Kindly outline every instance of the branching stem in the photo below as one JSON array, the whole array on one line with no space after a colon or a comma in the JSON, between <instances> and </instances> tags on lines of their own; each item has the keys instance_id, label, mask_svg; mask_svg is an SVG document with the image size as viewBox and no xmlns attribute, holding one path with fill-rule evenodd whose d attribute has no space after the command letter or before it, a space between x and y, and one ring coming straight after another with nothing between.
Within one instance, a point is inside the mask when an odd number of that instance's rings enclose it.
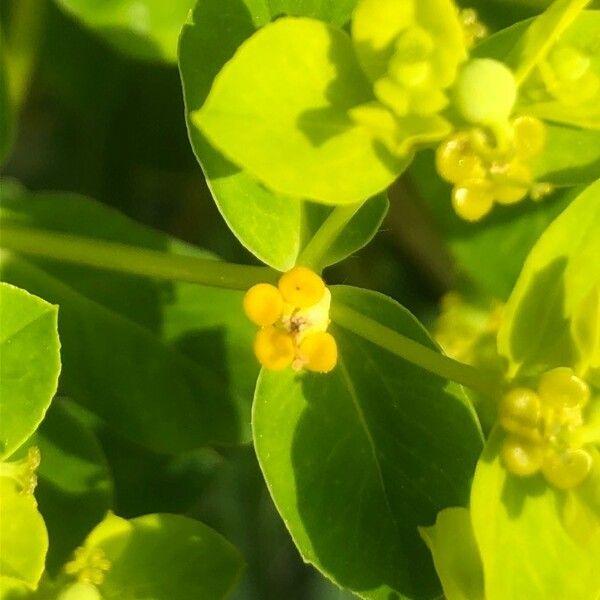
<instances>
[{"instance_id":1,"label":"branching stem","mask_svg":"<svg viewBox=\"0 0 600 600\"><path fill-rule=\"evenodd\" d=\"M496 395L499 391L498 382L481 370L455 360L417 342L342 304L336 303L331 308L331 318L335 323L344 328L404 359L422 368L443 378L452 380L478 392L488 395Z\"/></svg>"}]
</instances>

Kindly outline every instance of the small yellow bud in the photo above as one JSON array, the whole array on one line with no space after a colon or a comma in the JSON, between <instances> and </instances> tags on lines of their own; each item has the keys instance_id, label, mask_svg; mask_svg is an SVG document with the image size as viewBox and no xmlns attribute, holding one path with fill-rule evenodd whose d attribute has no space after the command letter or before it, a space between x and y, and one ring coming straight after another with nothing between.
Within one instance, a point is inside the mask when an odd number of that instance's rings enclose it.
<instances>
[{"instance_id":1,"label":"small yellow bud","mask_svg":"<svg viewBox=\"0 0 600 600\"><path fill-rule=\"evenodd\" d=\"M546 455L543 462L542 469L543 474L547 481L555 487L561 489L571 489L582 483L589 473L592 467L592 458L590 454L582 449L567 448L563 451L549 451Z\"/></svg>"},{"instance_id":2,"label":"small yellow bud","mask_svg":"<svg viewBox=\"0 0 600 600\"><path fill-rule=\"evenodd\" d=\"M455 186L452 192L452 204L455 211L460 217L468 221L474 222L479 220L492 210L494 200L493 191L493 187L489 181L482 179L471 179L466 181L462 182L460 186Z\"/></svg>"},{"instance_id":3,"label":"small yellow bud","mask_svg":"<svg viewBox=\"0 0 600 600\"><path fill-rule=\"evenodd\" d=\"M283 298L278 288L272 285L265 283L260 283L253 286L246 292L243 302L243 306L245 313L250 320L254 323L261 326L266 326L274 324L282 315L284 306Z\"/></svg>"},{"instance_id":4,"label":"small yellow bud","mask_svg":"<svg viewBox=\"0 0 600 600\"><path fill-rule=\"evenodd\" d=\"M544 403L556 408L579 408L586 405L590 397L590 389L586 382L576 376L571 368L567 367L558 367L544 373L541 377L538 384L538 393Z\"/></svg>"},{"instance_id":5,"label":"small yellow bud","mask_svg":"<svg viewBox=\"0 0 600 600\"><path fill-rule=\"evenodd\" d=\"M473 150L470 143L468 134L458 134L439 145L436 151L436 168L441 177L450 182L458 184L465 180L472 179L482 179L485 175L485 170L481 159Z\"/></svg>"},{"instance_id":6,"label":"small yellow bud","mask_svg":"<svg viewBox=\"0 0 600 600\"><path fill-rule=\"evenodd\" d=\"M544 457L544 454L542 446L532 441L521 438L510 434L504 441L501 450L501 455L504 463L508 471L515 475L522 477L526 477L532 475L541 469Z\"/></svg>"},{"instance_id":7,"label":"small yellow bud","mask_svg":"<svg viewBox=\"0 0 600 600\"><path fill-rule=\"evenodd\" d=\"M539 119L529 116L520 116L513 121L512 126L514 138L515 152L522 158L530 158L540 153L545 145L546 139L546 128L543 122Z\"/></svg>"},{"instance_id":8,"label":"small yellow bud","mask_svg":"<svg viewBox=\"0 0 600 600\"><path fill-rule=\"evenodd\" d=\"M539 396L532 390L525 388L516 388L511 390L502 397L499 408L499 422L506 431L513 433L532 440L537 440L540 436L538 429L541 417L541 402Z\"/></svg>"},{"instance_id":9,"label":"small yellow bud","mask_svg":"<svg viewBox=\"0 0 600 600\"><path fill-rule=\"evenodd\" d=\"M315 273L311 270L302 266L296 266L286 273L280 278L278 286L284 300L291 305L298 308L306 308L319 302L322 298L325 292L325 285L322 279Z\"/></svg>"},{"instance_id":10,"label":"small yellow bud","mask_svg":"<svg viewBox=\"0 0 600 600\"><path fill-rule=\"evenodd\" d=\"M325 373L330 372L336 366L338 354L336 341L332 335L326 332L317 332L306 336L299 346L299 353L304 367L310 371Z\"/></svg>"},{"instance_id":11,"label":"small yellow bud","mask_svg":"<svg viewBox=\"0 0 600 600\"><path fill-rule=\"evenodd\" d=\"M293 361L295 352L293 340L290 334L283 330L271 326L263 329L257 332L254 343L254 352L261 365L270 370L282 370L289 366Z\"/></svg>"}]
</instances>

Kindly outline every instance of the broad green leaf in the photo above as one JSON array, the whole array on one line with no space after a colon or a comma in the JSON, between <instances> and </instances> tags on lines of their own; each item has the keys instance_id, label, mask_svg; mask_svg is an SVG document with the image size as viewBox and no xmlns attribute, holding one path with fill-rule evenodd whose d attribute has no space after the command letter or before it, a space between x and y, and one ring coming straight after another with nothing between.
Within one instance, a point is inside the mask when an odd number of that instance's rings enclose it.
<instances>
[{"instance_id":1,"label":"broad green leaf","mask_svg":"<svg viewBox=\"0 0 600 600\"><path fill-rule=\"evenodd\" d=\"M335 370L327 375L304 373L263 371L258 381L253 412L253 427L256 452L273 499L302 556L339 585L365 598L432 598L439 590L431 557L416 528L434 523L436 513L449 506L466 505L473 469L482 445L476 420L459 387L418 368L343 329L332 325L331 330L339 346L340 360ZM333 287L333 302L346 305L428 346L435 347L423 328L406 310L388 298L375 293L346 287Z\"/></svg>"},{"instance_id":2,"label":"broad green leaf","mask_svg":"<svg viewBox=\"0 0 600 600\"><path fill-rule=\"evenodd\" d=\"M523 479L508 474L501 461L499 454L503 433L497 429L492 435L477 466L471 497L471 511L473 528L483 563L486 600L505 600L509 598L526 598L530 600L547 600L551 598L567 598L571 600L588 600L599 597L600 589L597 568L600 558L600 536L594 536L586 540L570 527L560 509L566 499L566 494L549 486L540 475Z\"/></svg>"},{"instance_id":3,"label":"broad green leaf","mask_svg":"<svg viewBox=\"0 0 600 600\"><path fill-rule=\"evenodd\" d=\"M36 500L32 494L22 493L14 481L8 477L0 476L0 586L4 586L1 579L5 576L27 585L32 588L36 588L44 569L45 558L48 547L48 537L44 521L37 508Z\"/></svg>"},{"instance_id":4,"label":"broad green leaf","mask_svg":"<svg viewBox=\"0 0 600 600\"><path fill-rule=\"evenodd\" d=\"M35 430L43 418L57 389L60 368L60 344L57 329L58 308L22 289L0 282L0 352L2 356L0 363L0 382L2 390L0 397L0 459L10 456Z\"/></svg>"},{"instance_id":5,"label":"broad green leaf","mask_svg":"<svg viewBox=\"0 0 600 600\"><path fill-rule=\"evenodd\" d=\"M356 61L350 39L345 33L316 20L287 17L267 25L243 43L218 75L202 108L192 114L192 122L225 156L278 193L288 196L311 199L328 204L341 204L358 202L386 188L402 170L406 161L395 159L373 138L366 128L354 124L348 115L348 110L372 99L370 87Z\"/></svg>"},{"instance_id":6,"label":"broad green leaf","mask_svg":"<svg viewBox=\"0 0 600 600\"><path fill-rule=\"evenodd\" d=\"M557 123L547 122L547 143L541 154L532 160L533 173L539 181L546 181L558 185L571 185L588 184L595 180L600 168L600 131L576 128L572 126ZM474 55L480 57L490 57L507 62L511 51L522 37L533 20L528 20L516 24L487 38L474 49ZM515 111L520 114L538 114L531 100L526 93L521 93ZM570 36L577 36L580 22L588 29L588 20L594 20L593 11L584 11L568 31ZM539 114L542 119L546 119L549 115ZM574 113L571 106L566 114Z\"/></svg>"},{"instance_id":7,"label":"broad green leaf","mask_svg":"<svg viewBox=\"0 0 600 600\"><path fill-rule=\"evenodd\" d=\"M484 600L483 578L481 561L472 528L469 510L465 508L446 508L438 514L435 525L420 529L421 534L432 553L436 571L441 581L446 600Z\"/></svg>"},{"instance_id":8,"label":"broad green leaf","mask_svg":"<svg viewBox=\"0 0 600 600\"><path fill-rule=\"evenodd\" d=\"M57 0L59 6L97 33L117 49L136 58L148 60L175 63L177 58L177 42L180 30L186 18L188 12L194 4L194 0L113 0L109 2L102 0Z\"/></svg>"},{"instance_id":9,"label":"broad green leaf","mask_svg":"<svg viewBox=\"0 0 600 600\"><path fill-rule=\"evenodd\" d=\"M539 239L526 260L518 280L506 306L498 338L499 351L509 360L509 375L537 372L553 367L574 365L581 360L585 361L586 356L580 356L571 331L572 321L586 305L586 299L600 282L600 235L600 179L582 192L577 197L553 222Z\"/></svg>"},{"instance_id":10,"label":"broad green leaf","mask_svg":"<svg viewBox=\"0 0 600 600\"><path fill-rule=\"evenodd\" d=\"M61 392L91 410L124 435L157 451L170 452L198 447L210 443L236 443L250 441L249 418L251 397L258 370L251 348L254 330L241 311L243 293L185 284L158 282L149 279L25 257L2 252L2 271L5 279L40 292L60 304L64 375L61 381ZM0 223L9 223L167 251L202 254L199 250L132 222L115 211L85 198L67 194L30 194L4 183Z\"/></svg>"},{"instance_id":11,"label":"broad green leaf","mask_svg":"<svg viewBox=\"0 0 600 600\"><path fill-rule=\"evenodd\" d=\"M268 190L225 158L210 145L199 130L192 125L190 115L203 105L215 77L241 43L273 18L282 14L315 17L341 24L348 20L354 1L332 3L325 0L304 0L300 2L284 0L272 0L268 6L260 0L203 0L198 2L182 31L179 47L179 65L183 88L189 137L196 156L202 167L217 205L228 225L243 245L263 262L283 272L294 265L300 251L331 210L316 204L280 196ZM341 241L331 253L331 262L338 262L367 243L387 208L383 198L368 201L351 221ZM198 68L198 56L202 56L202 68ZM350 238L355 244L347 244Z\"/></svg>"},{"instance_id":12,"label":"broad green leaf","mask_svg":"<svg viewBox=\"0 0 600 600\"><path fill-rule=\"evenodd\" d=\"M55 573L96 524L100 522L112 504L112 483L105 457L94 433L69 413L58 397L29 443L39 448L42 459L37 471L38 483L35 492L40 511L45 521L51 542L45 568Z\"/></svg>"},{"instance_id":13,"label":"broad green leaf","mask_svg":"<svg viewBox=\"0 0 600 600\"><path fill-rule=\"evenodd\" d=\"M182 516L166 514L152 514L128 520L110 514L90 534L85 543L85 549L100 549L112 564L98 588L103 599L108 600L126 598L130 600L195 600L201 598L218 600L229 595L241 574L244 564L241 556L231 544L213 530L196 520Z\"/></svg>"},{"instance_id":14,"label":"broad green leaf","mask_svg":"<svg viewBox=\"0 0 600 600\"><path fill-rule=\"evenodd\" d=\"M466 222L456 215L451 205L451 187L436 174L432 152L424 151L416 156L409 170L409 174L420 199L431 213L437 226L444 235L456 264L458 273L474 283L484 292L501 300L508 298L517 279L527 254L548 225L570 201L574 193L560 191L538 203L527 200L516 206L496 206L491 215L476 224Z\"/></svg>"},{"instance_id":15,"label":"broad green leaf","mask_svg":"<svg viewBox=\"0 0 600 600\"><path fill-rule=\"evenodd\" d=\"M0 164L4 161L10 149L12 143L14 124L14 116L9 93L8 78L8 74L4 55L0 51ZM0 41L2 41L2 35L0 31Z\"/></svg>"}]
</instances>

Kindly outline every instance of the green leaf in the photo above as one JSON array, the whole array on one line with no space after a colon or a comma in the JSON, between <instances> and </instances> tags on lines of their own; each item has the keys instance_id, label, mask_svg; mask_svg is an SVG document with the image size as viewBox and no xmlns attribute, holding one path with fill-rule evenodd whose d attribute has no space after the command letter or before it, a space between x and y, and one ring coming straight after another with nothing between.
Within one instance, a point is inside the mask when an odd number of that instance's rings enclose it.
<instances>
[{"instance_id":1,"label":"green leaf","mask_svg":"<svg viewBox=\"0 0 600 600\"><path fill-rule=\"evenodd\" d=\"M472 528L469 510L465 508L446 508L438 514L435 525L431 527L421 528L420 532L432 553L437 573L440 578L446 600L484 600L483 577L481 561Z\"/></svg>"},{"instance_id":2,"label":"green leaf","mask_svg":"<svg viewBox=\"0 0 600 600\"><path fill-rule=\"evenodd\" d=\"M97 523L101 520L112 504L112 482L103 452L93 432L67 411L61 400L57 398L30 442L39 448L42 460L37 471L38 481L35 494L52 542L47 557L46 568L54 574Z\"/></svg>"},{"instance_id":3,"label":"green leaf","mask_svg":"<svg viewBox=\"0 0 600 600\"><path fill-rule=\"evenodd\" d=\"M48 547L48 537L42 517L38 511L36 501L33 495L29 493L22 493L13 480L7 477L0 476L0 549L0 591L4 591L4 584L1 580L5 577L14 579L35 589L43 573L45 558Z\"/></svg>"},{"instance_id":4,"label":"green leaf","mask_svg":"<svg viewBox=\"0 0 600 600\"><path fill-rule=\"evenodd\" d=\"M557 366L573 366L580 360L585 361L586 356L580 356L573 337L571 328L574 317L586 306L585 302L595 287L600 284L600 235L600 179L582 192L577 197L545 231L528 256L518 280L506 306L498 338L499 351L509 360L509 375L513 377L517 374L534 373Z\"/></svg>"},{"instance_id":5,"label":"green leaf","mask_svg":"<svg viewBox=\"0 0 600 600\"><path fill-rule=\"evenodd\" d=\"M560 511L566 499L566 493L557 490L546 484L541 475L524 479L508 474L501 461L499 451L503 436L497 429L492 435L477 466L471 497L472 524L483 563L486 600L505 600L509 598L526 598L530 600L547 600L551 598L568 598L572 600L588 600L599 597L600 589L597 567L600 556L600 536L594 536L586 541L568 526L566 516Z\"/></svg>"},{"instance_id":6,"label":"green leaf","mask_svg":"<svg viewBox=\"0 0 600 600\"><path fill-rule=\"evenodd\" d=\"M31 436L43 418L57 389L60 366L60 345L57 329L57 307L12 285L0 282L0 352L2 356L0 363L0 379L2 390L0 397L0 412L2 416L0 424L0 459L9 456Z\"/></svg>"},{"instance_id":7,"label":"green leaf","mask_svg":"<svg viewBox=\"0 0 600 600\"><path fill-rule=\"evenodd\" d=\"M278 193L294 197L306 198L329 204L341 204L358 202L386 188L402 170L405 161L395 159L373 138L366 128L354 124L347 114L350 109L372 99L370 87L356 61L350 39L345 33L316 20L288 17L267 25L242 44L217 77L203 107L192 115L192 123L228 158Z\"/></svg>"},{"instance_id":8,"label":"green leaf","mask_svg":"<svg viewBox=\"0 0 600 600\"><path fill-rule=\"evenodd\" d=\"M451 205L451 187L436 174L432 151L423 151L416 156L409 170L409 174L418 192L420 199L431 213L436 224L446 239L460 275L465 276L485 293L503 300L510 295L528 253L547 226L570 201L575 193L560 191L538 203L526 201L517 206L495 206L493 213L477 224L469 223L457 216Z\"/></svg>"},{"instance_id":9,"label":"green leaf","mask_svg":"<svg viewBox=\"0 0 600 600\"><path fill-rule=\"evenodd\" d=\"M422 370L351 333L332 324L331 330L338 343L341 361L329 375L262 371L256 391L253 415L255 448L272 497L302 556L338 584L365 598L386 599L397 593L403 598L429 598L439 591L431 559L416 527L432 524L439 509L467 503L473 466L482 447L477 422L459 387ZM333 287L333 302L348 306L432 348L436 347L413 316L392 300L373 292L344 287Z\"/></svg>"},{"instance_id":10,"label":"green leaf","mask_svg":"<svg viewBox=\"0 0 600 600\"><path fill-rule=\"evenodd\" d=\"M198 447L210 443L237 443L250 441L250 405L258 367L251 348L254 328L241 311L243 293L188 284L161 282L144 278L20 256L1 252L3 278L41 293L61 305L61 336L63 343L63 372L61 392L92 411L124 435L156 451L171 452ZM206 255L199 250L132 222L115 211L85 198L67 194L30 194L4 183L0 223L10 223L172 252Z\"/></svg>"},{"instance_id":11,"label":"green leaf","mask_svg":"<svg viewBox=\"0 0 600 600\"><path fill-rule=\"evenodd\" d=\"M120 51L139 59L175 63L177 58L177 42L180 30L186 18L188 12L194 4L194 0L170 0L166 3L162 0L114 0L107 2L100 0L58 0L58 4L67 12L98 34Z\"/></svg>"},{"instance_id":12,"label":"green leaf","mask_svg":"<svg viewBox=\"0 0 600 600\"><path fill-rule=\"evenodd\" d=\"M182 31L179 46L179 64L182 80L189 137L196 156L202 167L217 205L230 228L244 246L263 262L283 272L293 267L301 250L331 210L316 204L277 195L268 190L217 152L191 122L191 114L202 106L208 94L214 78L242 42L277 15L286 14L310 16L342 24L348 20L354 1L332 3L325 0L305 0L301 1L273 0L268 6L260 0L203 0L197 4ZM338 262L367 243L387 208L380 197L370 201L354 216L336 247L331 253L331 263ZM201 70L197 65L197 56L203 57Z\"/></svg>"},{"instance_id":13,"label":"green leaf","mask_svg":"<svg viewBox=\"0 0 600 600\"><path fill-rule=\"evenodd\" d=\"M241 575L244 563L241 556L233 546L213 530L196 520L181 516L166 514L152 514L128 520L110 514L90 534L85 543L85 549L101 549L112 565L98 588L104 600L127 598L131 600L192 600L203 598L218 600L227 597Z\"/></svg>"}]
</instances>

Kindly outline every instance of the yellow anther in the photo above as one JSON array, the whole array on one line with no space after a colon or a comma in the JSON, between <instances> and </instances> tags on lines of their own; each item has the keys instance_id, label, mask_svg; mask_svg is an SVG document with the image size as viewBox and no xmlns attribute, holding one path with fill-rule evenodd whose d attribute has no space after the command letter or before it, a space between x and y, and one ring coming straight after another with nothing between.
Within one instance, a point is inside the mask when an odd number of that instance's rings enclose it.
<instances>
[{"instance_id":1,"label":"yellow anther","mask_svg":"<svg viewBox=\"0 0 600 600\"><path fill-rule=\"evenodd\" d=\"M284 330L269 326L257 332L254 343L254 352L261 365L268 369L277 371L282 370L291 365L294 358L295 352L294 343L291 334Z\"/></svg>"},{"instance_id":2,"label":"yellow anther","mask_svg":"<svg viewBox=\"0 0 600 600\"><path fill-rule=\"evenodd\" d=\"M508 471L515 475L522 477L527 477L539 471L542 466L544 456L543 447L538 443L512 435L508 435L504 441L502 446L501 453L503 461Z\"/></svg>"},{"instance_id":3,"label":"yellow anther","mask_svg":"<svg viewBox=\"0 0 600 600\"><path fill-rule=\"evenodd\" d=\"M499 422L506 431L534 441L540 438L538 427L541 417L541 402L539 396L532 390L525 388L515 388L506 393L501 400L499 408Z\"/></svg>"},{"instance_id":4,"label":"yellow anther","mask_svg":"<svg viewBox=\"0 0 600 600\"><path fill-rule=\"evenodd\" d=\"M281 276L278 286L284 300L288 303L297 308L306 308L319 302L322 298L325 292L325 285L322 279L318 275L308 268L301 266L297 266Z\"/></svg>"},{"instance_id":5,"label":"yellow anther","mask_svg":"<svg viewBox=\"0 0 600 600\"><path fill-rule=\"evenodd\" d=\"M470 8L460 10L460 19L466 44L469 48L487 35L488 31L485 25L479 21L477 13L474 9Z\"/></svg>"},{"instance_id":6,"label":"yellow anther","mask_svg":"<svg viewBox=\"0 0 600 600\"><path fill-rule=\"evenodd\" d=\"M253 286L246 292L243 302L243 308L248 318L254 323L261 326L273 325L282 316L284 305L283 298L278 288L272 285L265 283L260 283Z\"/></svg>"},{"instance_id":7,"label":"yellow anther","mask_svg":"<svg viewBox=\"0 0 600 600\"><path fill-rule=\"evenodd\" d=\"M439 145L436 151L436 168L441 177L450 182L457 184L469 179L481 179L485 177L485 170L481 158L473 151L468 134L463 133L452 136L451 138Z\"/></svg>"},{"instance_id":8,"label":"yellow anther","mask_svg":"<svg viewBox=\"0 0 600 600\"><path fill-rule=\"evenodd\" d=\"M332 335L326 332L317 332L306 336L299 346L299 355L304 367L311 371L323 373L330 372L336 366L338 354L336 341Z\"/></svg>"},{"instance_id":9,"label":"yellow anther","mask_svg":"<svg viewBox=\"0 0 600 600\"><path fill-rule=\"evenodd\" d=\"M587 476L590 472L592 467L592 458L590 454L582 449L568 448L562 451L548 451L543 461L542 470L543 474L547 481L557 488L562 489L570 489L575 487L581 483Z\"/></svg>"},{"instance_id":10,"label":"yellow anther","mask_svg":"<svg viewBox=\"0 0 600 600\"><path fill-rule=\"evenodd\" d=\"M474 222L479 220L484 216L489 213L493 206L494 198L493 191L493 187L489 181L482 179L472 179L462 182L460 186L455 186L452 193L452 204L455 211L460 217L468 221Z\"/></svg>"},{"instance_id":11,"label":"yellow anther","mask_svg":"<svg viewBox=\"0 0 600 600\"><path fill-rule=\"evenodd\" d=\"M558 367L543 374L540 379L538 385L538 391L543 403L558 409L578 408L585 406L590 397L590 389L586 382L576 376L571 368L567 367Z\"/></svg>"},{"instance_id":12,"label":"yellow anther","mask_svg":"<svg viewBox=\"0 0 600 600\"><path fill-rule=\"evenodd\" d=\"M546 128L543 122L539 119L529 116L520 116L513 121L512 125L514 140L515 150L518 156L522 158L530 158L540 153L544 148L546 141Z\"/></svg>"}]
</instances>

